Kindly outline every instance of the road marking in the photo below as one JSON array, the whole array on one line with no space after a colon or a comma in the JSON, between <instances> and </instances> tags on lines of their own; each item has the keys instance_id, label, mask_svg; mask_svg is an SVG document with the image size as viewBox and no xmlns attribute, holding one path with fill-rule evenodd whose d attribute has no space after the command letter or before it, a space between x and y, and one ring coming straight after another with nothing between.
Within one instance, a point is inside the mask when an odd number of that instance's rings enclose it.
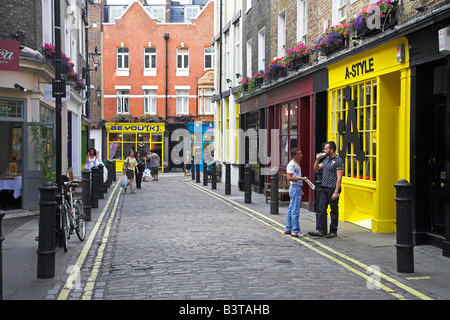
<instances>
[{"instance_id":1,"label":"road marking","mask_svg":"<svg viewBox=\"0 0 450 320\"><path fill-rule=\"evenodd\" d=\"M397 298L402 300L406 298L396 292L392 289L378 282L366 274L359 271L342 261L322 251L308 243L306 241L310 242L333 254L338 256L368 271L369 266L359 261L333 249L320 242L308 237L304 238L295 238L289 237L292 239L325 257L344 267L350 271L362 277L368 281L372 281L374 285L376 285ZM284 225L256 211L216 193L205 188L198 186L192 182L185 182L189 185L212 196L261 222L269 227L282 233L284 233ZM374 270L373 274L381 278L423 300L433 300L433 299L389 276ZM254 216L248 212L250 212L271 222L272 224L270 224ZM283 227L282 229L276 228L273 224ZM239 208L238 207L244 208L247 212Z\"/></svg>"},{"instance_id":2,"label":"road marking","mask_svg":"<svg viewBox=\"0 0 450 320\"><path fill-rule=\"evenodd\" d=\"M75 264L75 266L72 270L65 284L58 297L58 300L66 300L72 288L72 285L79 275L79 272L85 260L94 240L102 222L109 206L116 191L119 186L120 181L118 181L114 189L111 193L105 206L98 219L82 251Z\"/></svg>"},{"instance_id":3,"label":"road marking","mask_svg":"<svg viewBox=\"0 0 450 320\"><path fill-rule=\"evenodd\" d=\"M102 239L101 244L99 247L94 261L95 261L90 275L84 288L84 293L81 300L89 300L91 299L98 272L101 266L105 249L107 244L111 229L112 223L116 213L122 189L120 189L118 193L115 201L114 206L110 214Z\"/></svg>"}]
</instances>

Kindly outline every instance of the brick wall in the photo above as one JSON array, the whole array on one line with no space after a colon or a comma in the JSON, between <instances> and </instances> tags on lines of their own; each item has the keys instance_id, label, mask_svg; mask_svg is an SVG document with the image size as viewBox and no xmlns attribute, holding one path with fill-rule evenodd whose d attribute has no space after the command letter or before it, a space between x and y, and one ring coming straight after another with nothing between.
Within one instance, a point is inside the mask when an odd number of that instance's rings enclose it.
<instances>
[{"instance_id":1,"label":"brick wall","mask_svg":"<svg viewBox=\"0 0 450 320\"><path fill-rule=\"evenodd\" d=\"M116 19L116 25L103 25L103 36L104 44L103 48L104 90L103 95L114 96L118 93L114 86L121 85L131 86L129 94L136 97L130 97L129 111L131 116L140 118L144 112L144 91L141 86L157 86L157 115L165 118L166 62L166 44L164 38L164 33L169 33L168 50L168 95L172 97L168 98L168 116L174 116L176 112L176 91L175 86L190 86L189 95L194 97L197 93L197 86L198 78L204 73L204 47L210 47L214 31L212 27L204 27L213 25L213 5L208 5L197 20L193 20L193 24L157 24L155 20L150 19L139 3L134 3L120 21ZM157 51L157 76L144 77L143 73L144 65L144 48L148 46L149 41ZM182 77L176 76L176 48L182 45L189 48L189 66L190 72L188 77ZM116 49L122 45L129 48L129 60L130 76L116 76ZM104 119L110 122L116 114L117 108L117 98L104 97ZM189 98L189 111L190 115L196 115L197 102L196 98Z\"/></svg>"}]
</instances>

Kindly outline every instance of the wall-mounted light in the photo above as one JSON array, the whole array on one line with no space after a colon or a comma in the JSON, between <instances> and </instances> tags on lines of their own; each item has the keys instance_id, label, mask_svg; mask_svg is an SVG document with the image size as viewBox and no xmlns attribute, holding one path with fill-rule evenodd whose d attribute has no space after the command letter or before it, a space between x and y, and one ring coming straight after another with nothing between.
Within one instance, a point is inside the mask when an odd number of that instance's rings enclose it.
<instances>
[{"instance_id":1,"label":"wall-mounted light","mask_svg":"<svg viewBox=\"0 0 450 320\"><path fill-rule=\"evenodd\" d=\"M101 97L101 93L102 91L99 85L96 90L96 93L97 97Z\"/></svg>"},{"instance_id":2,"label":"wall-mounted light","mask_svg":"<svg viewBox=\"0 0 450 320\"><path fill-rule=\"evenodd\" d=\"M240 78L241 76L241 74L240 73L236 73L236 78Z\"/></svg>"},{"instance_id":3,"label":"wall-mounted light","mask_svg":"<svg viewBox=\"0 0 450 320\"><path fill-rule=\"evenodd\" d=\"M95 53L90 53L91 56L93 61L93 65L95 69L96 72L98 67L99 67L100 59L101 54L98 51L98 49L96 45L94 52Z\"/></svg>"},{"instance_id":4,"label":"wall-mounted light","mask_svg":"<svg viewBox=\"0 0 450 320\"><path fill-rule=\"evenodd\" d=\"M397 61L400 62L404 62L405 60L405 49L404 44L400 44L399 46L398 44L396 51Z\"/></svg>"},{"instance_id":5,"label":"wall-mounted light","mask_svg":"<svg viewBox=\"0 0 450 320\"><path fill-rule=\"evenodd\" d=\"M227 84L228 83L231 83L233 81L230 79L226 79Z\"/></svg>"},{"instance_id":6,"label":"wall-mounted light","mask_svg":"<svg viewBox=\"0 0 450 320\"><path fill-rule=\"evenodd\" d=\"M17 83L15 83L14 86L14 88L19 89L24 92L28 91L27 90L27 89Z\"/></svg>"}]
</instances>

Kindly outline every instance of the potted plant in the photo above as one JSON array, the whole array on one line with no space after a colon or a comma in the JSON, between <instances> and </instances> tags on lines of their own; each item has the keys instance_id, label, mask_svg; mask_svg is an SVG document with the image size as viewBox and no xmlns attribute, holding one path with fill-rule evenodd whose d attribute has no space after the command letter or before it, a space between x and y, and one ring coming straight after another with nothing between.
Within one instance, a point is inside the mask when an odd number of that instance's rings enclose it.
<instances>
[{"instance_id":1,"label":"potted plant","mask_svg":"<svg viewBox=\"0 0 450 320\"><path fill-rule=\"evenodd\" d=\"M265 74L263 70L258 71L260 72L255 73L252 77L255 81L257 87L262 85L264 82L265 78Z\"/></svg>"},{"instance_id":2,"label":"potted plant","mask_svg":"<svg viewBox=\"0 0 450 320\"><path fill-rule=\"evenodd\" d=\"M285 56L284 57L284 62L290 70L297 70L302 66L309 63L309 57L311 52L311 48L306 45L302 42L300 42L295 46L291 49L287 51Z\"/></svg>"},{"instance_id":3,"label":"potted plant","mask_svg":"<svg viewBox=\"0 0 450 320\"><path fill-rule=\"evenodd\" d=\"M49 126L44 126L35 121L31 122L31 132L32 136L31 143L33 147L33 159L36 164L40 166L42 177L45 182L51 182L55 181L55 168L53 160L56 156L55 140L53 131L53 127Z\"/></svg>"},{"instance_id":4,"label":"potted plant","mask_svg":"<svg viewBox=\"0 0 450 320\"><path fill-rule=\"evenodd\" d=\"M246 92L248 91L249 83L249 78L244 78L239 82L238 93L238 97L242 95Z\"/></svg>"},{"instance_id":5,"label":"potted plant","mask_svg":"<svg viewBox=\"0 0 450 320\"><path fill-rule=\"evenodd\" d=\"M122 122L133 122L133 119L130 114L116 114L113 118L113 122L117 123Z\"/></svg>"},{"instance_id":6,"label":"potted plant","mask_svg":"<svg viewBox=\"0 0 450 320\"><path fill-rule=\"evenodd\" d=\"M190 115L188 114L177 113L175 116L175 120L184 122L185 121L189 121L190 119Z\"/></svg>"},{"instance_id":7,"label":"potted plant","mask_svg":"<svg viewBox=\"0 0 450 320\"><path fill-rule=\"evenodd\" d=\"M162 121L160 117L156 115L144 114L141 117L141 121L144 122L148 123L155 122L160 122Z\"/></svg>"},{"instance_id":8,"label":"potted plant","mask_svg":"<svg viewBox=\"0 0 450 320\"><path fill-rule=\"evenodd\" d=\"M326 30L319 38L316 42L314 49L321 52L324 55L328 55L337 50L344 49L347 45L347 44L352 26L351 24L339 24L341 25L336 25Z\"/></svg>"},{"instance_id":9,"label":"potted plant","mask_svg":"<svg viewBox=\"0 0 450 320\"><path fill-rule=\"evenodd\" d=\"M277 80L279 77L286 76L287 74L286 65L282 58L276 58L270 62L267 66L265 72L266 77L269 78Z\"/></svg>"},{"instance_id":10,"label":"potted plant","mask_svg":"<svg viewBox=\"0 0 450 320\"><path fill-rule=\"evenodd\" d=\"M370 5L365 8L351 23L358 37L364 37L373 35L384 30L388 28L392 28L397 24L397 20L395 16L398 8L398 0L381 0L376 3ZM380 28L375 28L375 26L369 29L368 22L375 21L374 14L379 14L379 18L380 24ZM373 6L378 7L378 10L372 10Z\"/></svg>"}]
</instances>

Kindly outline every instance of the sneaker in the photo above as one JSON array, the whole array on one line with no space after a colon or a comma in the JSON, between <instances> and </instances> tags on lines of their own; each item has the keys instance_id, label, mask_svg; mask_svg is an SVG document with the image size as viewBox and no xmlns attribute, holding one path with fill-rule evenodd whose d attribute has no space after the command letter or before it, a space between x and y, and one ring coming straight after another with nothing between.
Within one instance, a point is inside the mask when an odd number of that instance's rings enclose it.
<instances>
[{"instance_id":1,"label":"sneaker","mask_svg":"<svg viewBox=\"0 0 450 320\"><path fill-rule=\"evenodd\" d=\"M136 193L136 192L134 190L129 193L134 194Z\"/></svg>"},{"instance_id":2,"label":"sneaker","mask_svg":"<svg viewBox=\"0 0 450 320\"><path fill-rule=\"evenodd\" d=\"M325 238L332 238L337 237L337 233L335 232L329 232L326 236L325 234Z\"/></svg>"},{"instance_id":3,"label":"sneaker","mask_svg":"<svg viewBox=\"0 0 450 320\"><path fill-rule=\"evenodd\" d=\"M286 235L290 235L292 233L289 231L284 231L285 236Z\"/></svg>"},{"instance_id":4,"label":"sneaker","mask_svg":"<svg viewBox=\"0 0 450 320\"><path fill-rule=\"evenodd\" d=\"M307 235L304 233L297 233L293 232L292 234L291 232L291 237L300 238L304 237Z\"/></svg>"},{"instance_id":5,"label":"sneaker","mask_svg":"<svg viewBox=\"0 0 450 320\"><path fill-rule=\"evenodd\" d=\"M320 237L324 237L325 235L325 234L318 230L314 230L316 231L311 231L307 233L311 236Z\"/></svg>"}]
</instances>

